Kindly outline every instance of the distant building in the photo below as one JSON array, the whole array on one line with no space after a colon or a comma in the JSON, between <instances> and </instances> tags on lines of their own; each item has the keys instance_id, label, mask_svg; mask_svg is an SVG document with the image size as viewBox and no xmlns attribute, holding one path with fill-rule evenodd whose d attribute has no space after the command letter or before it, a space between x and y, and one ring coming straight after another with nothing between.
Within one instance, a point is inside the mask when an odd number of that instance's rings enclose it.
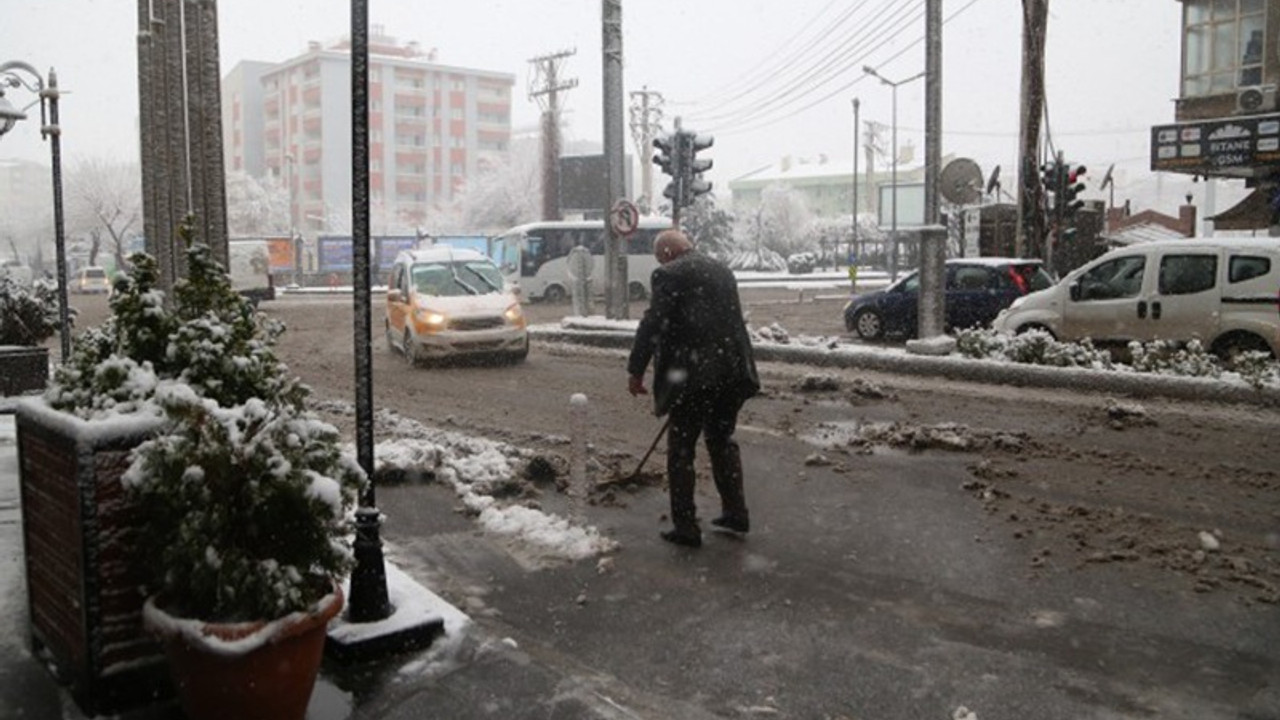
<instances>
[{"instance_id":1,"label":"distant building","mask_svg":"<svg viewBox=\"0 0 1280 720\"><path fill-rule=\"evenodd\" d=\"M1212 217L1217 230L1242 230L1271 228L1272 234L1280 235L1280 52L1280 14L1274 1L1254 0L1180 0L1183 13L1180 96L1176 99L1175 124L1152 127L1151 169L1194 176L1242 180L1254 192L1234 207Z\"/></svg>"},{"instance_id":2,"label":"distant building","mask_svg":"<svg viewBox=\"0 0 1280 720\"><path fill-rule=\"evenodd\" d=\"M764 190L776 184L791 188L804 198L807 208L817 217L833 217L850 214L853 207L853 162L830 163L826 156L820 156L816 161L800 160L784 157L778 164L761 168L729 182L734 211L740 214L750 211L759 206ZM891 187L891 169L878 167L874 173L868 173L865 165L859 169L857 186L859 214L877 211L879 187ZM924 167L913 165L899 165L897 174L899 186L924 183Z\"/></svg>"},{"instance_id":3,"label":"distant building","mask_svg":"<svg viewBox=\"0 0 1280 720\"><path fill-rule=\"evenodd\" d=\"M370 191L375 222L397 231L425 224L432 209L445 205L488 163L504 162L510 150L512 74L436 64L434 51L424 52L415 41L401 45L375 25L369 41ZM348 217L351 201L350 41L343 40L326 47L314 41L303 54L278 64L242 61L222 80L224 146L228 171L242 171L256 178L277 178L288 187L292 225L307 236L332 230L335 217Z\"/></svg>"}]
</instances>

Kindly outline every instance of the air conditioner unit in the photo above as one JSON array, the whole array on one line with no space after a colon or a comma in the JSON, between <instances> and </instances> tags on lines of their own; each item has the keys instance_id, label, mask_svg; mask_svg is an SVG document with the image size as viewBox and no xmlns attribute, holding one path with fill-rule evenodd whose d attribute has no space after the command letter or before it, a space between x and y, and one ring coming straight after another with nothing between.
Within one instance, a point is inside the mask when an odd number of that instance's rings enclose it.
<instances>
[{"instance_id":1,"label":"air conditioner unit","mask_svg":"<svg viewBox=\"0 0 1280 720\"><path fill-rule=\"evenodd\" d=\"M1275 85L1246 87L1239 89L1237 93L1237 111L1242 113L1253 114L1273 111L1277 109L1277 89Z\"/></svg>"}]
</instances>

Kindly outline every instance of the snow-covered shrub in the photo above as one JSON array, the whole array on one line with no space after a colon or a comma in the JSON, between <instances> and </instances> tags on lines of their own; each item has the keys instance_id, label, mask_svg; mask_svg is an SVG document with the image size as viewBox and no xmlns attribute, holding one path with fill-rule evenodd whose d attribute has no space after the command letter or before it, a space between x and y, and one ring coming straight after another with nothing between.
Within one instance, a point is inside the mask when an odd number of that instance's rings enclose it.
<instances>
[{"instance_id":1,"label":"snow-covered shrub","mask_svg":"<svg viewBox=\"0 0 1280 720\"><path fill-rule=\"evenodd\" d=\"M1229 370L1238 374L1246 383L1255 388L1259 388L1280 383L1280 370L1275 361L1268 353L1259 351L1247 351L1234 356L1227 364Z\"/></svg>"},{"instance_id":2,"label":"snow-covered shrub","mask_svg":"<svg viewBox=\"0 0 1280 720\"><path fill-rule=\"evenodd\" d=\"M359 466L341 454L338 430L286 404L274 408L256 398L228 409L198 395L190 385L167 383L159 388L155 399L175 426L171 432L140 445L122 481L146 521L140 525L139 544L147 549L148 590L160 593L170 614L220 622L237 622L275 618L306 609L332 590L327 578L342 577L352 564L348 517L363 476Z\"/></svg>"},{"instance_id":3,"label":"snow-covered shrub","mask_svg":"<svg viewBox=\"0 0 1280 720\"><path fill-rule=\"evenodd\" d=\"M818 262L818 258L816 254L812 252L800 252L788 256L786 261L788 274L808 274L813 272Z\"/></svg>"},{"instance_id":4,"label":"snow-covered shrub","mask_svg":"<svg viewBox=\"0 0 1280 720\"><path fill-rule=\"evenodd\" d=\"M1201 343L1194 339L1186 343L1159 340L1143 343L1134 340L1128 344L1131 366L1135 371L1185 376L1208 377L1220 377L1222 369L1217 357L1205 351Z\"/></svg>"},{"instance_id":5,"label":"snow-covered shrub","mask_svg":"<svg viewBox=\"0 0 1280 720\"><path fill-rule=\"evenodd\" d=\"M989 329L974 328L960 331L957 335L957 348L964 355L969 357L1006 360L1018 363L1064 367L1108 368L1113 364L1109 353L1095 348L1087 339L1079 343L1068 343L1056 341L1047 331L1035 329L1013 336L1003 335Z\"/></svg>"},{"instance_id":6,"label":"snow-covered shrub","mask_svg":"<svg viewBox=\"0 0 1280 720\"><path fill-rule=\"evenodd\" d=\"M137 446L122 481L140 512L139 541L148 591L158 594L170 614L222 622L269 619L310 607L332 590L331 580L348 570L351 558L350 511L365 476L357 464L342 455L339 432L304 409L308 390L277 358L272 347L282 328L269 322L232 288L230 280L207 246L190 243L191 231L185 223L179 233L187 243L187 278L176 284L171 305L158 288L158 264L145 253L133 256L131 272L116 284L110 321L78 338L70 361L56 371L45 399L55 408L90 419L135 412L162 415L168 422L164 434Z\"/></svg>"},{"instance_id":7,"label":"snow-covered shrub","mask_svg":"<svg viewBox=\"0 0 1280 720\"><path fill-rule=\"evenodd\" d=\"M44 280L36 280L29 288L6 275L0 275L0 345L36 346L49 338L61 328L56 287Z\"/></svg>"}]
</instances>

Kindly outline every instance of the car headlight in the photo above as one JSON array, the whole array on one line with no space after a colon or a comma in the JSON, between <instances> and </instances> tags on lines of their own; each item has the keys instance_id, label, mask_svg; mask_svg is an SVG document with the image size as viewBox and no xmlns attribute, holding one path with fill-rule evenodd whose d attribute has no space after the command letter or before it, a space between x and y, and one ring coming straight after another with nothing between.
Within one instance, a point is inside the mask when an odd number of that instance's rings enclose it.
<instances>
[{"instance_id":1,"label":"car headlight","mask_svg":"<svg viewBox=\"0 0 1280 720\"><path fill-rule=\"evenodd\" d=\"M526 320L521 307L519 303L515 303L508 307L504 313L504 317L507 323L519 327L525 327Z\"/></svg>"},{"instance_id":2,"label":"car headlight","mask_svg":"<svg viewBox=\"0 0 1280 720\"><path fill-rule=\"evenodd\" d=\"M446 322L446 316L441 313L427 309L419 309L415 311L415 319L421 332L437 332L445 328Z\"/></svg>"}]
</instances>

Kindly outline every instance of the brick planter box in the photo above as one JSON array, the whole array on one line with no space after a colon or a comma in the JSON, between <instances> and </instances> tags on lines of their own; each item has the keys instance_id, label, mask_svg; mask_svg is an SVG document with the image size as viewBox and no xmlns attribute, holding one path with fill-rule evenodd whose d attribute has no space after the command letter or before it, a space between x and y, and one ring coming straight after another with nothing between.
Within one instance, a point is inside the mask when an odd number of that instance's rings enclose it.
<instances>
[{"instance_id":1,"label":"brick planter box","mask_svg":"<svg viewBox=\"0 0 1280 720\"><path fill-rule=\"evenodd\" d=\"M42 390L46 387L49 372L48 349L41 346L24 346L0 345L0 395L5 396L19 395Z\"/></svg>"},{"instance_id":2,"label":"brick planter box","mask_svg":"<svg viewBox=\"0 0 1280 720\"><path fill-rule=\"evenodd\" d=\"M89 422L49 408L40 398L19 401L16 413L26 580L33 652L48 664L58 680L67 686L86 715L112 714L168 697L172 693L160 648L142 627L141 611L144 600L137 563L141 557L133 543L140 518L126 500L120 477L128 466L129 451L163 427L157 418L125 418Z\"/></svg>"}]
</instances>

